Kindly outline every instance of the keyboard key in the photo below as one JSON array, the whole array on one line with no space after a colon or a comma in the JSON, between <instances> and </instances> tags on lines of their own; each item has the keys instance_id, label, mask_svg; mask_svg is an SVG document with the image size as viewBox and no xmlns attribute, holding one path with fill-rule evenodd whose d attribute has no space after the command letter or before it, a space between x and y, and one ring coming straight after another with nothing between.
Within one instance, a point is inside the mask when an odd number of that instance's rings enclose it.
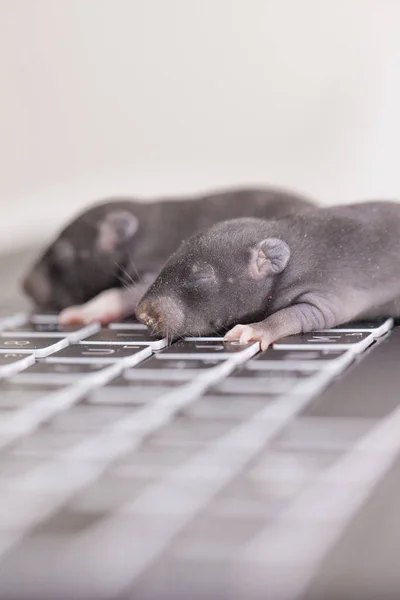
<instances>
[{"instance_id":1,"label":"keyboard key","mask_svg":"<svg viewBox=\"0 0 400 600\"><path fill-rule=\"evenodd\" d=\"M12 327L21 325L27 321L27 314L23 313L10 314L10 309L0 310L0 331L7 327Z\"/></svg>"},{"instance_id":2,"label":"keyboard key","mask_svg":"<svg viewBox=\"0 0 400 600\"><path fill-rule=\"evenodd\" d=\"M167 359L159 360L158 356L152 357L135 367L124 372L124 377L131 380L138 379L142 380L146 379L153 380L190 380L206 370L212 368L221 364L221 361L217 359L204 359L200 360L192 359L188 360L182 359Z\"/></svg>"},{"instance_id":3,"label":"keyboard key","mask_svg":"<svg viewBox=\"0 0 400 600\"><path fill-rule=\"evenodd\" d=\"M197 420L188 418L184 416L180 416L153 435L149 439L152 445L157 446L179 447L184 446L200 446L214 441L230 431L233 427L237 425L236 421L230 419L226 420Z\"/></svg>"},{"instance_id":4,"label":"keyboard key","mask_svg":"<svg viewBox=\"0 0 400 600\"><path fill-rule=\"evenodd\" d=\"M69 409L53 418L47 425L50 430L71 431L93 431L102 429L111 426L115 422L123 419L131 415L132 411L131 407L123 406L108 406L92 405L87 403L83 403Z\"/></svg>"},{"instance_id":5,"label":"keyboard key","mask_svg":"<svg viewBox=\"0 0 400 600\"><path fill-rule=\"evenodd\" d=\"M0 353L8 353L13 352L20 353L33 354L37 357L45 357L64 348L68 345L68 341L66 338L62 339L51 337L45 338L29 337L27 336L23 338L4 337L0 338Z\"/></svg>"},{"instance_id":6,"label":"keyboard key","mask_svg":"<svg viewBox=\"0 0 400 600\"><path fill-rule=\"evenodd\" d=\"M29 315L29 322L34 323L58 323L59 321L59 314L57 313L52 313L48 312L50 313L43 313L33 314Z\"/></svg>"},{"instance_id":7,"label":"keyboard key","mask_svg":"<svg viewBox=\"0 0 400 600\"><path fill-rule=\"evenodd\" d=\"M35 528L35 536L39 537L43 536L44 540L48 536L54 539L58 536L65 539L71 536L76 536L80 534L84 534L92 527L96 526L106 515L104 512L92 512L92 513L76 511L68 507L64 507L46 520L39 523Z\"/></svg>"},{"instance_id":8,"label":"keyboard key","mask_svg":"<svg viewBox=\"0 0 400 600\"><path fill-rule=\"evenodd\" d=\"M389 331L393 326L393 318L384 318L379 320L371 321L358 321L352 322L338 326L330 330L320 330L323 331L365 331L373 333L374 337L378 337Z\"/></svg>"},{"instance_id":9,"label":"keyboard key","mask_svg":"<svg viewBox=\"0 0 400 600\"><path fill-rule=\"evenodd\" d=\"M351 447L358 439L367 434L370 429L376 425L377 420L366 418L340 418L298 417L284 429L280 435L274 440L274 446L281 448L293 450L345 450Z\"/></svg>"},{"instance_id":10,"label":"keyboard key","mask_svg":"<svg viewBox=\"0 0 400 600\"><path fill-rule=\"evenodd\" d=\"M282 496L274 487L254 478L249 477L247 471L240 475L219 494L214 500L208 510L220 518L245 518L251 520L256 520L261 519L266 521L274 517L283 506L287 498Z\"/></svg>"},{"instance_id":11,"label":"keyboard key","mask_svg":"<svg viewBox=\"0 0 400 600\"><path fill-rule=\"evenodd\" d=\"M322 471L330 466L338 457L338 452L332 451L315 452L303 451L285 451L268 449L253 463L249 476L257 480L269 482L273 484L276 489L283 493L292 495L299 492L301 487L305 484L310 484Z\"/></svg>"},{"instance_id":12,"label":"keyboard key","mask_svg":"<svg viewBox=\"0 0 400 600\"><path fill-rule=\"evenodd\" d=\"M192 448L184 447L167 447L154 445L146 441L133 452L127 454L113 465L110 470L118 476L125 478L134 478L152 476L159 477L164 475L170 470L180 466L189 460L197 450L196 446Z\"/></svg>"},{"instance_id":13,"label":"keyboard key","mask_svg":"<svg viewBox=\"0 0 400 600\"><path fill-rule=\"evenodd\" d=\"M45 360L48 362L81 363L113 363L117 361L136 358L138 361L143 360L151 354L151 349L149 346L129 345L119 345L97 344L93 345L81 343L73 345L53 354Z\"/></svg>"},{"instance_id":14,"label":"keyboard key","mask_svg":"<svg viewBox=\"0 0 400 600\"><path fill-rule=\"evenodd\" d=\"M177 342L157 354L157 359L183 359L187 360L192 359L201 359L216 358L225 359L231 355L240 352L254 344L240 344L237 342L224 342L218 338L211 340L202 340Z\"/></svg>"},{"instance_id":15,"label":"keyboard key","mask_svg":"<svg viewBox=\"0 0 400 600\"><path fill-rule=\"evenodd\" d=\"M274 400L277 396L244 396L226 394L214 395L211 393L207 393L182 412L185 416L195 419L235 420L240 421L249 418L255 413L264 409L268 402Z\"/></svg>"},{"instance_id":16,"label":"keyboard key","mask_svg":"<svg viewBox=\"0 0 400 600\"><path fill-rule=\"evenodd\" d=\"M319 349L334 348L338 350L343 350L351 348L352 351L360 352L364 350L373 342L374 338L371 332L330 332L316 331L312 333L289 336L281 339L273 344L273 348L278 349L304 349L309 350L310 348Z\"/></svg>"},{"instance_id":17,"label":"keyboard key","mask_svg":"<svg viewBox=\"0 0 400 600\"><path fill-rule=\"evenodd\" d=\"M303 371L295 370L279 371L273 370L269 371L263 370L248 370L244 368L239 370L212 388L213 393L223 392L233 394L240 394L259 395L263 394L276 395L290 392L294 390L297 384L307 379L312 380L313 372L308 370Z\"/></svg>"},{"instance_id":18,"label":"keyboard key","mask_svg":"<svg viewBox=\"0 0 400 600\"><path fill-rule=\"evenodd\" d=\"M34 322L12 328L8 328L0 333L0 342L2 337L22 338L29 337L27 338L39 337L68 338L70 342L76 342L85 337L94 334L100 327L97 323L93 323L86 325L62 325L58 323L34 323Z\"/></svg>"},{"instance_id":19,"label":"keyboard key","mask_svg":"<svg viewBox=\"0 0 400 600\"><path fill-rule=\"evenodd\" d=\"M129 478L121 478L107 473L97 481L75 496L69 505L73 510L86 513L113 512L117 510L122 505L133 501L146 487L151 481L151 476L147 479L143 477L137 479Z\"/></svg>"},{"instance_id":20,"label":"keyboard key","mask_svg":"<svg viewBox=\"0 0 400 600\"><path fill-rule=\"evenodd\" d=\"M192 561L196 563L203 561L212 563L217 562L234 560L238 554L260 531L260 523L253 519L226 518L222 519L206 513L200 516L189 524L171 546L169 550L169 555L187 562Z\"/></svg>"},{"instance_id":21,"label":"keyboard key","mask_svg":"<svg viewBox=\"0 0 400 600\"><path fill-rule=\"evenodd\" d=\"M246 368L250 370L275 369L306 369L315 370L327 367L344 368L350 364L354 359L354 354L347 350L323 349L322 350L311 348L307 350L286 350L270 349L264 352L260 353L251 360L246 363Z\"/></svg>"},{"instance_id":22,"label":"keyboard key","mask_svg":"<svg viewBox=\"0 0 400 600\"><path fill-rule=\"evenodd\" d=\"M125 380L121 377L101 388L95 389L85 398L85 402L90 404L140 406L158 399L164 395L171 392L174 387L180 385L180 381L172 382L168 382L167 386L163 381L160 385L155 385L151 382L142 382L139 384Z\"/></svg>"},{"instance_id":23,"label":"keyboard key","mask_svg":"<svg viewBox=\"0 0 400 600\"><path fill-rule=\"evenodd\" d=\"M0 463L0 486L4 485L5 482L10 483L14 481L18 481L29 474L37 465L37 459L30 457L13 456L6 452L3 452L3 457Z\"/></svg>"},{"instance_id":24,"label":"keyboard key","mask_svg":"<svg viewBox=\"0 0 400 600\"><path fill-rule=\"evenodd\" d=\"M87 375L103 369L108 366L103 363L57 363L40 361L12 377L11 381L16 382L22 382L35 384L41 382L52 382L60 384L66 384L74 382Z\"/></svg>"},{"instance_id":25,"label":"keyboard key","mask_svg":"<svg viewBox=\"0 0 400 600\"><path fill-rule=\"evenodd\" d=\"M9 452L13 456L21 456L54 457L62 454L81 442L85 440L84 433L53 431L47 428L43 428L18 441Z\"/></svg>"},{"instance_id":26,"label":"keyboard key","mask_svg":"<svg viewBox=\"0 0 400 600\"><path fill-rule=\"evenodd\" d=\"M124 321L120 322L112 322L108 324L108 328L111 329L118 329L130 330L141 331L139 330L145 331L149 331L148 327L144 324L137 322L133 321L129 321L123 322Z\"/></svg>"},{"instance_id":27,"label":"keyboard key","mask_svg":"<svg viewBox=\"0 0 400 600\"><path fill-rule=\"evenodd\" d=\"M97 333L85 339L83 343L98 344L106 343L109 344L120 344L125 345L129 344L144 345L148 345L154 349L160 349L168 345L167 339L154 336L147 330L141 330L127 329L121 330L104 328Z\"/></svg>"},{"instance_id":28,"label":"keyboard key","mask_svg":"<svg viewBox=\"0 0 400 600\"><path fill-rule=\"evenodd\" d=\"M245 366L237 370L229 376L231 378L246 379L246 383L249 384L256 380L261 380L265 381L276 380L280 381L287 380L302 380L308 378L312 378L314 374L307 369L304 370L300 369L294 369L281 371L264 369L260 370L248 369L246 364Z\"/></svg>"},{"instance_id":29,"label":"keyboard key","mask_svg":"<svg viewBox=\"0 0 400 600\"><path fill-rule=\"evenodd\" d=\"M0 354L0 377L4 377L12 375L17 372L32 365L35 362L35 358L33 354L8 353L6 354Z\"/></svg>"},{"instance_id":30,"label":"keyboard key","mask_svg":"<svg viewBox=\"0 0 400 600\"><path fill-rule=\"evenodd\" d=\"M0 410L13 410L25 407L33 402L42 398L60 389L60 386L56 386L47 384L43 384L39 385L34 388L18 384L13 384L2 381L0 384Z\"/></svg>"}]
</instances>

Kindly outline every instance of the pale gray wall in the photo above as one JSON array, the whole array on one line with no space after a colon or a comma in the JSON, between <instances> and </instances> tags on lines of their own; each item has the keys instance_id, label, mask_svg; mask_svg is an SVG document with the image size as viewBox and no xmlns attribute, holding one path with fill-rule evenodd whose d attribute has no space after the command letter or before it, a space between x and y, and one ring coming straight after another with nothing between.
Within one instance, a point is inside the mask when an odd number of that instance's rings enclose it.
<instances>
[{"instance_id":1,"label":"pale gray wall","mask_svg":"<svg viewBox=\"0 0 400 600\"><path fill-rule=\"evenodd\" d=\"M245 182L284 184L321 198L324 202L340 202L367 197L400 195L399 143L400 137L400 1L391 0L0 0L0 247L39 237L44 239L77 210L90 201L114 193L154 194L193 191L221 185Z\"/></svg>"}]
</instances>

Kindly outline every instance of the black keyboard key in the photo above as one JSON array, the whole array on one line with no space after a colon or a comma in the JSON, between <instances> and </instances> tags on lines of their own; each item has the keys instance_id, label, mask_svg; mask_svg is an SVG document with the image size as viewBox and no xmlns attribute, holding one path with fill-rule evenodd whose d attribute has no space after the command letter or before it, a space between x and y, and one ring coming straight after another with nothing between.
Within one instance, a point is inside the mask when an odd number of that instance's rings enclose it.
<instances>
[{"instance_id":1,"label":"black keyboard key","mask_svg":"<svg viewBox=\"0 0 400 600\"><path fill-rule=\"evenodd\" d=\"M274 441L274 446L292 450L345 450L352 447L356 441L362 437L377 424L377 420L363 417L358 419L356 418L341 418L309 417L302 416L293 420Z\"/></svg>"},{"instance_id":2,"label":"black keyboard key","mask_svg":"<svg viewBox=\"0 0 400 600\"><path fill-rule=\"evenodd\" d=\"M85 432L64 432L53 430L49 428L44 428L34 432L18 441L9 451L12 456L36 456L39 458L47 458L59 456L73 449L74 446L84 441L85 437Z\"/></svg>"},{"instance_id":3,"label":"black keyboard key","mask_svg":"<svg viewBox=\"0 0 400 600\"><path fill-rule=\"evenodd\" d=\"M251 396L228 394L213 395L210 391L183 411L185 415L191 418L198 419L234 420L241 421L249 418L255 413L264 409L266 405L278 396Z\"/></svg>"},{"instance_id":4,"label":"black keyboard key","mask_svg":"<svg viewBox=\"0 0 400 600\"><path fill-rule=\"evenodd\" d=\"M224 342L220 339L214 340L202 340L177 342L157 354L158 359L171 358L178 359L185 359L214 358L226 359L231 355L240 352L254 344L240 344L237 342Z\"/></svg>"},{"instance_id":5,"label":"black keyboard key","mask_svg":"<svg viewBox=\"0 0 400 600\"><path fill-rule=\"evenodd\" d=\"M52 382L60 384L64 383L66 384L71 383L89 374L91 374L108 367L103 363L57 363L40 361L12 377L11 381L16 382L22 382L35 384L41 382Z\"/></svg>"},{"instance_id":6,"label":"black keyboard key","mask_svg":"<svg viewBox=\"0 0 400 600\"><path fill-rule=\"evenodd\" d=\"M106 328L85 339L83 343L98 344L102 343L113 344L120 344L125 345L129 344L148 345L154 349L161 349L167 345L167 339L152 335L148 330L133 330L135 329L124 330L110 329Z\"/></svg>"},{"instance_id":7,"label":"black keyboard key","mask_svg":"<svg viewBox=\"0 0 400 600\"><path fill-rule=\"evenodd\" d=\"M10 314L10 309L0 309L0 331L7 327L13 327L21 325L27 321L27 316L23 313Z\"/></svg>"},{"instance_id":8,"label":"black keyboard key","mask_svg":"<svg viewBox=\"0 0 400 600\"><path fill-rule=\"evenodd\" d=\"M35 362L35 358L33 354L9 353L4 354L0 354L0 377L4 377L12 375L17 372L30 366Z\"/></svg>"},{"instance_id":9,"label":"black keyboard key","mask_svg":"<svg viewBox=\"0 0 400 600\"><path fill-rule=\"evenodd\" d=\"M306 380L312 381L314 373L309 370L287 370L281 371L273 370L269 371L265 370L249 370L243 367L212 388L213 392L221 391L225 393L236 394L260 395L265 394L275 395L282 394L294 391L295 387Z\"/></svg>"},{"instance_id":10,"label":"black keyboard key","mask_svg":"<svg viewBox=\"0 0 400 600\"><path fill-rule=\"evenodd\" d=\"M95 405L87 403L82 403L56 416L47 424L47 428L63 431L91 431L99 430L111 426L116 422L132 415L132 408L129 406L121 406Z\"/></svg>"},{"instance_id":11,"label":"black keyboard key","mask_svg":"<svg viewBox=\"0 0 400 600\"><path fill-rule=\"evenodd\" d=\"M250 381L260 380L264 381L275 380L281 381L286 380L302 380L306 378L311 378L315 374L306 369L295 369L279 371L272 369L253 370L248 369L246 364L245 366L237 370L229 376L232 378L245 379L247 384L252 382Z\"/></svg>"},{"instance_id":12,"label":"black keyboard key","mask_svg":"<svg viewBox=\"0 0 400 600\"><path fill-rule=\"evenodd\" d=\"M332 329L328 330L321 330L324 331L369 331L373 333L374 337L378 337L389 331L393 326L393 318L381 318L383 319L368 321L356 321L340 325Z\"/></svg>"},{"instance_id":13,"label":"black keyboard key","mask_svg":"<svg viewBox=\"0 0 400 600\"><path fill-rule=\"evenodd\" d=\"M42 338L25 336L27 337L22 338L4 337L0 338L0 353L8 353L13 352L20 353L33 354L37 357L45 357L64 348L68 345L68 341L65 337L63 339L51 337Z\"/></svg>"},{"instance_id":14,"label":"black keyboard key","mask_svg":"<svg viewBox=\"0 0 400 600\"><path fill-rule=\"evenodd\" d=\"M3 380L0 384L0 410L13 410L22 408L37 400L39 400L52 393L58 391L63 388L57 385L41 384L33 387L15 383L9 383Z\"/></svg>"},{"instance_id":15,"label":"black keyboard key","mask_svg":"<svg viewBox=\"0 0 400 600\"><path fill-rule=\"evenodd\" d=\"M29 315L28 322L33 323L49 323L53 324L59 322L59 314L54 312L49 312L47 313L41 313L33 314Z\"/></svg>"},{"instance_id":16,"label":"black keyboard key","mask_svg":"<svg viewBox=\"0 0 400 600\"><path fill-rule=\"evenodd\" d=\"M94 514L115 512L118 508L131 502L151 483L151 477L146 478L142 477L137 479L118 477L110 472L106 472L101 478L88 486L73 497L69 503L69 507L76 511L88 514Z\"/></svg>"},{"instance_id":17,"label":"black keyboard key","mask_svg":"<svg viewBox=\"0 0 400 600\"><path fill-rule=\"evenodd\" d=\"M154 476L163 476L168 471L182 465L196 452L196 448L191 449L183 447L165 447L153 445L146 439L138 448L131 452L126 454L111 467L111 471L121 477L130 478Z\"/></svg>"},{"instance_id":18,"label":"black keyboard key","mask_svg":"<svg viewBox=\"0 0 400 600\"><path fill-rule=\"evenodd\" d=\"M159 446L174 447L185 446L189 447L194 446L201 446L205 444L210 443L223 436L237 426L237 422L231 419L223 420L206 419L202 420L198 419L192 419L182 415L149 437L150 443L154 446Z\"/></svg>"},{"instance_id":19,"label":"black keyboard key","mask_svg":"<svg viewBox=\"0 0 400 600\"><path fill-rule=\"evenodd\" d=\"M2 337L23 338L28 337L45 337L62 338L66 337L72 342L76 342L85 337L93 334L99 329L99 325L95 323L84 325L63 325L59 323L35 323L34 322L21 325L16 327L8 328L0 333L0 342Z\"/></svg>"},{"instance_id":20,"label":"black keyboard key","mask_svg":"<svg viewBox=\"0 0 400 600\"><path fill-rule=\"evenodd\" d=\"M96 344L92 345L83 343L73 345L53 354L45 360L49 362L82 363L112 363L122 360L130 362L131 358L133 362L143 360L152 354L150 346L126 345L118 345Z\"/></svg>"},{"instance_id":21,"label":"black keyboard key","mask_svg":"<svg viewBox=\"0 0 400 600\"><path fill-rule=\"evenodd\" d=\"M152 382L140 382L140 384L127 380L122 377L120 377L105 386L94 390L85 397L85 402L90 404L140 406L158 399L164 395L171 392L175 387L179 387L182 382L161 382L157 385Z\"/></svg>"},{"instance_id":22,"label":"black keyboard key","mask_svg":"<svg viewBox=\"0 0 400 600\"><path fill-rule=\"evenodd\" d=\"M127 320L128 321L112 322L108 324L108 329L117 329L134 330L138 331L141 330L145 331L149 331L148 327L144 324L137 321Z\"/></svg>"},{"instance_id":23,"label":"black keyboard key","mask_svg":"<svg viewBox=\"0 0 400 600\"><path fill-rule=\"evenodd\" d=\"M303 334L285 337L273 344L273 348L278 349L319 349L334 348L338 350L351 348L352 351L361 352L364 350L373 342L374 338L371 332L335 332L331 331L327 332L320 331L316 331L307 334Z\"/></svg>"},{"instance_id":24,"label":"black keyboard key","mask_svg":"<svg viewBox=\"0 0 400 600\"><path fill-rule=\"evenodd\" d=\"M354 359L354 354L349 350L321 349L321 350L311 348L307 350L286 350L270 349L264 352L260 353L250 361L246 362L246 368L258 370L263 369L310 369L315 370L324 367L338 367L342 365L343 369L351 363Z\"/></svg>"},{"instance_id":25,"label":"black keyboard key","mask_svg":"<svg viewBox=\"0 0 400 600\"><path fill-rule=\"evenodd\" d=\"M125 371L124 377L131 380L145 379L154 380L190 380L206 370L212 368L221 364L221 361L217 359L192 359L188 360L182 359L165 359L161 360L157 357L152 357L133 368Z\"/></svg>"}]
</instances>

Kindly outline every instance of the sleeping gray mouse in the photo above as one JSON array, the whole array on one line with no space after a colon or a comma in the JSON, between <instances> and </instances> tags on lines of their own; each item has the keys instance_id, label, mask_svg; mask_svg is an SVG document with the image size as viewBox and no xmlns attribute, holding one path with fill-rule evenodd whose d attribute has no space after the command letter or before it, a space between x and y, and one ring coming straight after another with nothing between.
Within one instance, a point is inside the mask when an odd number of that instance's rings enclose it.
<instances>
[{"instance_id":1,"label":"sleeping gray mouse","mask_svg":"<svg viewBox=\"0 0 400 600\"><path fill-rule=\"evenodd\" d=\"M183 242L166 264L139 304L137 311L139 320L168 336L203 335L229 329L225 340L259 341L263 349L284 336L333 327L352 320L400 315L400 204L392 202L367 202L353 205L311 209L279 219L242 218L221 222Z\"/></svg>"},{"instance_id":2,"label":"sleeping gray mouse","mask_svg":"<svg viewBox=\"0 0 400 600\"><path fill-rule=\"evenodd\" d=\"M278 216L313 206L312 202L299 195L272 188L260 189L234 189L192 198L145 202L126 200L104 202L91 207L66 226L30 269L23 283L24 290L33 300L38 310L58 311L68 308L61 316L63 322L100 320L104 323L135 313L137 304L168 258L179 246L182 241L193 234L222 220L241 216L266 217Z\"/></svg>"}]
</instances>

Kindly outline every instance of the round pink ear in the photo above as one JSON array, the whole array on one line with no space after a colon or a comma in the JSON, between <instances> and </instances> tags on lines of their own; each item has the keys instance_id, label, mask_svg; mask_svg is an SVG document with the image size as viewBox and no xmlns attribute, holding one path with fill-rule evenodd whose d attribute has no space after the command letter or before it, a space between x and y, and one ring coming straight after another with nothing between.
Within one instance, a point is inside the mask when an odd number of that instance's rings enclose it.
<instances>
[{"instance_id":1,"label":"round pink ear","mask_svg":"<svg viewBox=\"0 0 400 600\"><path fill-rule=\"evenodd\" d=\"M260 279L281 273L286 267L290 257L290 248L284 241L278 238L267 238L261 242L254 248L252 249L250 265L250 270L251 274L254 279Z\"/></svg>"},{"instance_id":2,"label":"round pink ear","mask_svg":"<svg viewBox=\"0 0 400 600\"><path fill-rule=\"evenodd\" d=\"M98 225L98 235L96 243L96 247L100 252L109 253L115 251L118 246L125 243L134 236L138 228L138 220L136 216L127 211L117 210L115 211L111 211Z\"/></svg>"}]
</instances>

